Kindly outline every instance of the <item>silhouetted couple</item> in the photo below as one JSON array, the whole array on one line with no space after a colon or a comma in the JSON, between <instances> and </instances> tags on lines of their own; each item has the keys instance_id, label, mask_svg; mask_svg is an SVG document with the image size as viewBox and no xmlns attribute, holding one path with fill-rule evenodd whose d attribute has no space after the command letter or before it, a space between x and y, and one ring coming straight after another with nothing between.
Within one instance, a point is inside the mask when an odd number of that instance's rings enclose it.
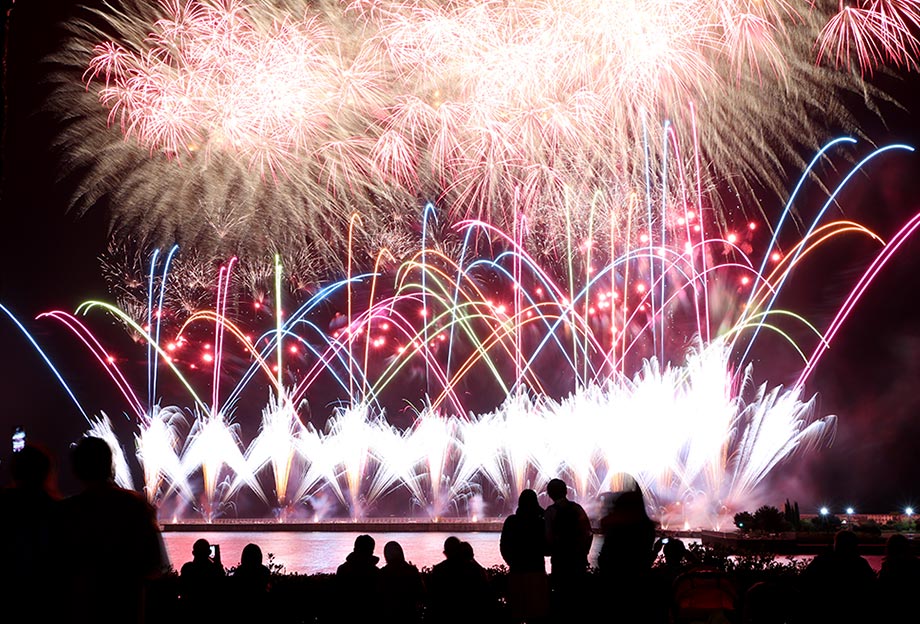
<instances>
[{"instance_id":1,"label":"silhouetted couple","mask_svg":"<svg viewBox=\"0 0 920 624\"><path fill-rule=\"evenodd\" d=\"M567 485L560 479L553 479L547 484L546 493L553 502L544 510L540 507L536 491L528 489L521 491L516 512L505 520L501 534L500 551L509 568L508 585L508 599L512 620L519 622L534 622L543 620L550 616L556 621L579 620L587 613L586 585L589 554L593 537L589 519L584 509L577 503L567 498ZM551 575L548 584L545 569L545 555L550 555Z\"/></svg>"},{"instance_id":2,"label":"silhouetted couple","mask_svg":"<svg viewBox=\"0 0 920 624\"><path fill-rule=\"evenodd\" d=\"M103 439L88 437L78 443L72 453L73 472L83 485L82 492L61 502L58 527L59 547L56 553L56 563L62 574L62 588L64 592L62 617L65 621L121 624L143 620L145 582L162 572L167 562L153 507L136 492L117 487L114 482L112 451Z\"/></svg>"},{"instance_id":3,"label":"silhouetted couple","mask_svg":"<svg viewBox=\"0 0 920 624\"><path fill-rule=\"evenodd\" d=\"M508 599L512 620L519 622L533 622L543 620L551 614L556 621L581 619L586 607L585 583L588 567L588 556L593 538L590 522L584 509L577 503L567 498L567 486L561 479L553 479L547 484L546 493L553 502L545 511L540 507L536 492L529 489L521 491L516 512L507 518L503 526L500 543L500 551L509 568L508 585ZM544 558L548 554L551 561L551 595L546 576Z\"/></svg>"},{"instance_id":4,"label":"silhouetted couple","mask_svg":"<svg viewBox=\"0 0 920 624\"><path fill-rule=\"evenodd\" d=\"M542 616L539 577L543 570L542 553L549 553L551 562L551 616L556 621L578 621L586 618L597 596L591 595L587 574L593 534L588 515L579 504L567 498L567 486L561 479L553 479L547 484L546 493L553 502L542 515L544 532L541 540L537 532L541 513L535 492L528 490L522 491L517 512L506 520L502 537L502 553L509 566L509 599L513 616L520 621L529 621ZM641 609L647 609L650 586L650 571L657 552L655 546L655 523L648 518L641 491L635 487L609 499L610 504L602 523L604 540L598 560L603 595L611 598L621 616L628 618L641 615Z\"/></svg>"},{"instance_id":5,"label":"silhouetted couple","mask_svg":"<svg viewBox=\"0 0 920 624\"><path fill-rule=\"evenodd\" d=\"M388 542L384 547L385 566L378 569L379 558L374 555L375 541L370 535L359 535L355 541L353 551L336 571L336 584L343 617L341 621L376 621L412 624L420 621L421 608L425 591L420 572L417 567L406 561L402 547L395 541Z\"/></svg>"},{"instance_id":6,"label":"silhouetted couple","mask_svg":"<svg viewBox=\"0 0 920 624\"><path fill-rule=\"evenodd\" d=\"M468 622L491 622L495 616L495 598L490 587L486 571L475 559L473 548L469 543L460 541L456 536L449 536L444 543L444 560L433 567L429 579L429 611L425 621L441 624L458 624Z\"/></svg>"},{"instance_id":7,"label":"silhouetted couple","mask_svg":"<svg viewBox=\"0 0 920 624\"><path fill-rule=\"evenodd\" d=\"M192 560L182 566L179 578L179 620L186 622L219 621L246 623L271 620L274 607L268 597L271 583L271 572L262 562L262 550L255 544L249 543L242 549L240 565L234 569L228 578L221 561L220 547L202 538L195 541L192 548Z\"/></svg>"},{"instance_id":8,"label":"silhouetted couple","mask_svg":"<svg viewBox=\"0 0 920 624\"><path fill-rule=\"evenodd\" d=\"M85 437L76 444L71 455L73 473L83 485L81 493L58 502L51 481L51 462L47 453L28 445L14 455L12 466L14 487L0 493L0 558L3 564L0 620L14 622L62 621L124 624L143 621L146 582L163 571L167 562L153 507L138 494L115 486L112 451L104 439Z\"/></svg>"}]
</instances>

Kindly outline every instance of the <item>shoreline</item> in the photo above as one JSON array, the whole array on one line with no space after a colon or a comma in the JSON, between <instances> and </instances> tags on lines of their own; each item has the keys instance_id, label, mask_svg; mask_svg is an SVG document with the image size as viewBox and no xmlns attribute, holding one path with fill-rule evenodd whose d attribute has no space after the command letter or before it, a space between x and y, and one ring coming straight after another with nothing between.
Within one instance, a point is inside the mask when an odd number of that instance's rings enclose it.
<instances>
[{"instance_id":1,"label":"shoreline","mask_svg":"<svg viewBox=\"0 0 920 624\"><path fill-rule=\"evenodd\" d=\"M357 520L343 518L315 521L285 521L273 519L216 519L211 521L195 519L172 522L161 522L160 527L163 532L245 532L249 531L272 532L427 532L439 533L460 532L485 532L500 533L505 519L492 517L480 519L458 518L441 518L437 519L398 517L382 517ZM659 530L660 536L668 536L700 539L702 531L697 530ZM600 534L599 527L593 527L594 534Z\"/></svg>"},{"instance_id":2,"label":"shoreline","mask_svg":"<svg viewBox=\"0 0 920 624\"><path fill-rule=\"evenodd\" d=\"M165 523L160 524L162 532L245 532L249 531L270 532L414 532L500 532L504 519L490 518L481 520L461 519L441 519L437 520L402 518L377 518L359 520L341 519L318 521L307 521L295 522L266 519L244 519L226 520L220 519L211 521L199 520Z\"/></svg>"},{"instance_id":3,"label":"shoreline","mask_svg":"<svg viewBox=\"0 0 920 624\"><path fill-rule=\"evenodd\" d=\"M283 521L267 519L220 519L209 521L201 520L161 523L163 533L199 533L222 532L236 533L255 532L292 533L501 533L504 518L486 518L478 520L456 518L428 519L396 518L373 518L364 520L336 519L317 521ZM739 553L750 554L758 553L780 555L816 554L827 550L833 543L834 533L800 533L790 532L767 536L748 536L735 532L682 530L678 531L662 530L658 536L700 540L704 546L723 547ZM861 554L883 554L889 532L876 536L861 534L859 547ZM920 550L920 534L907 534L915 550Z\"/></svg>"}]
</instances>

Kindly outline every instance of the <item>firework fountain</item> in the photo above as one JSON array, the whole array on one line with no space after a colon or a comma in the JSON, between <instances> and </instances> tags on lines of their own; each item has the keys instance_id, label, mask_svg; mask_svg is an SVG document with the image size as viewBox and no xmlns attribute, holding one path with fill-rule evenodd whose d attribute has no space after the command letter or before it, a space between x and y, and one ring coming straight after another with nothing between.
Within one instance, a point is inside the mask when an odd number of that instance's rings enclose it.
<instances>
[{"instance_id":1,"label":"firework fountain","mask_svg":"<svg viewBox=\"0 0 920 624\"><path fill-rule=\"evenodd\" d=\"M689 207L672 241L604 253L583 241L568 241L579 260L562 269L541 267L513 235L478 220L456 224L464 242L456 258L426 246L394 270L350 275L323 288L291 312L284 311L282 265L275 260L275 302L249 301L275 323L258 336L231 314L233 260L219 270L214 306L178 321L174 311L164 307L174 252L151 259L146 318L137 320L111 303L86 302L74 316L57 310L41 316L60 320L85 342L124 395L137 419L136 446L150 500L176 508L175 499L211 518L246 489L283 514L296 514L303 504L327 491L355 518L370 514L386 495L401 491L421 513L434 517L464 511L469 497L486 493L491 500L514 500L521 488L539 487L556 475L566 474L582 501L619 487L623 472L634 476L666 522L718 525L721 516L758 499L757 486L776 465L800 449L830 440L835 417L814 418L814 400L803 393L806 380L869 282L920 222L916 217L886 244L873 232L851 221L823 222L824 212L855 172L888 151L911 149L897 144L877 150L860 162L833 193L799 243L781 251L775 234L756 263L743 250L758 224L746 224L748 233L712 233ZM787 280L825 241L855 234L877 241L882 249L828 327L818 330L800 316L774 306ZM102 309L122 321L149 349L146 401L137 395L115 359L78 317ZM801 358L803 370L788 387L754 384L748 356L754 343L775 339ZM235 409L247 387L269 392L257 432L249 417ZM414 422L402 428L387 421L387 395L408 399L416 395ZM172 406L158 404L164 373L187 399ZM339 387L330 414L310 401L331 383ZM496 407L479 413L469 410L470 394L491 394ZM108 420L93 420L93 433L113 440ZM204 369L210 369L210 398L195 389ZM236 384L225 384L231 353L236 353ZM740 301L713 319L719 298ZM435 219L431 206L422 220Z\"/></svg>"},{"instance_id":2,"label":"firework fountain","mask_svg":"<svg viewBox=\"0 0 920 624\"><path fill-rule=\"evenodd\" d=\"M707 525L758 498L758 485L777 464L801 449L831 439L835 417L816 418L804 384L861 294L918 223L914 218L887 243L858 223L826 220L825 212L855 173L899 144L872 151L836 186L796 244L783 240L801 187L823 158L855 140L839 139L824 147L805 169L768 241L753 242L759 221L733 232L715 187L778 186L779 172L823 134L817 121L849 123L850 112L827 104L846 91L876 96L861 78L885 65L913 67L920 8L909 0L842 5L804 2L464 2L357 0L351 3L126 2L72 23L51 103L66 117L60 136L66 166L82 176L74 203L87 210L105 195L114 212L116 258L106 265L119 303L87 302L75 312L45 312L79 337L122 393L136 422L135 440L147 496L165 508L190 508L211 519L248 491L284 517L330 494L352 518L374 513L386 497L403 496L424 516L462 513L476 495L503 502L564 473L583 501L620 486L623 473L634 475L663 520ZM778 304L784 284L824 241L854 235L878 240L881 250L828 326L819 328ZM80 316L104 311L119 319L147 350L146 396ZM751 354L768 339L802 360L801 372L785 387L755 380ZM96 433L121 448L106 416L93 418L67 390ZM263 404L260 427L243 411L255 391ZM177 240L194 251L145 253L149 246ZM129 461L121 459L118 479L130 484ZM143 278L125 259L144 258Z\"/></svg>"}]
</instances>

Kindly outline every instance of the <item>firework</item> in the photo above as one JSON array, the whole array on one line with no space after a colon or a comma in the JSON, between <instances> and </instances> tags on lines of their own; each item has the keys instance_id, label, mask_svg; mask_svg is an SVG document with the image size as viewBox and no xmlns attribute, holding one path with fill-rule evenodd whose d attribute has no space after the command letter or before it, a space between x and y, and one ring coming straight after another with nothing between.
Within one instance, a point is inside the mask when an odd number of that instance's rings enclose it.
<instances>
[{"instance_id":1,"label":"firework","mask_svg":"<svg viewBox=\"0 0 920 624\"><path fill-rule=\"evenodd\" d=\"M101 11L73 25L73 35L57 60L73 71L62 71L52 105L67 117L60 141L70 167L82 172L75 202L87 209L107 195L120 238L195 247L205 258L289 256L307 247L319 274L343 270L342 258L353 254L366 268L382 239L402 243L414 230L421 204L430 199L447 212L446 224L477 217L508 231L520 229L520 239L531 252L564 258L566 250L547 244L575 226L584 239L590 217L606 225L594 237L633 245L631 237L660 225L649 216L649 204L663 204L665 225L682 212L683 185L696 190L698 210L707 209L713 179L781 186L782 162L799 162L798 147L817 147L822 123L853 124L848 112L831 104L843 90L866 90L859 74L883 62L911 66L918 46L909 31L919 15L913 1L869 2L836 13L810 2L649 1L379 2L262 3L190 1L146 3L126 1L120 8ZM669 166L687 172L682 178L665 174ZM347 227L354 212L362 214L358 227Z\"/></svg>"},{"instance_id":2,"label":"firework","mask_svg":"<svg viewBox=\"0 0 920 624\"><path fill-rule=\"evenodd\" d=\"M172 253L152 257L145 318L96 301L78 311L107 310L150 346L147 401L128 382L117 361L78 317L58 311L46 314L81 338L122 393L138 424L137 442L149 498L162 504L176 498L209 518L220 514L245 490L284 513L293 513L313 496L334 495L352 517L370 514L395 490L430 517L455 512L484 491L492 502L515 500L519 492L565 473L584 502L615 486L623 472L632 474L666 522L718 525L720 516L758 500L760 484L780 462L833 436L835 417L816 418L805 382L867 286L920 225L918 214L887 242L852 221L825 221L825 213L855 174L889 151L910 149L894 144L869 153L833 190L800 241L783 250L777 242L790 213L788 207L768 244L754 236L758 224L748 224L747 233L709 234L689 208L681 218L685 234L664 247L641 245L616 256L570 263L567 275L548 271L511 235L479 220L457 224L464 246L455 257L425 246L394 271L351 275L322 287L299 306L278 296L284 268L275 260L275 296L260 300L261 316L239 315L231 302L233 260L219 269L213 308L182 317L161 312L171 280ZM791 274L827 241L855 234L878 242L882 247L828 326L821 329L775 303ZM786 388L755 380L749 357L753 343L771 340L771 354L799 356L804 367L796 381ZM269 394L258 432L245 432L244 394L255 388L261 402ZM161 408L157 401L166 378L172 393L184 389L176 407ZM401 424L389 405L413 401L412 422ZM491 254L471 254L480 236L494 246ZM853 141L839 138L813 159L813 166L830 151ZM590 254L593 246L573 243L573 254ZM332 412L310 408L336 398ZM743 251L758 247L759 264Z\"/></svg>"},{"instance_id":3,"label":"firework","mask_svg":"<svg viewBox=\"0 0 920 624\"><path fill-rule=\"evenodd\" d=\"M875 96L862 77L885 66L914 67L920 11L912 0L829 3L742 0L516 1L357 0L350 2L164 0L155 4L127 0L71 22L51 104L63 120L59 144L79 182L74 202L84 210L105 202L112 211L116 237L106 263L119 305L90 302L78 311L108 310L147 348L147 400L79 314L48 312L87 346L136 417L147 495L154 502L179 498L210 519L246 491L286 514L314 495L334 495L352 517L368 513L394 489L432 517L448 512L484 491L503 501L565 472L582 500L595 497L629 471L659 508L694 501L709 524L724 510L755 498L764 476L798 448L827 439L834 418L816 419L804 384L867 285L918 225L913 220L885 247L829 325L821 330L775 304L791 271L827 238L871 231L850 222L824 223L822 209L798 245L784 251L771 239L759 267L750 257L756 231L729 232L714 190L718 185L783 187L782 170L806 147L817 147L823 124L856 125L837 97L853 91ZM778 335L805 364L789 389L753 382L750 352L763 335ZM238 415L254 385L264 406L259 433L246 432ZM168 407L156 401L165 378L185 396ZM146 255L151 244L175 242L195 252ZM394 414L393 404L411 401L415 416ZM815 157L808 171L830 150L854 141L838 140ZM307 406L336 405L315 418Z\"/></svg>"},{"instance_id":4,"label":"firework","mask_svg":"<svg viewBox=\"0 0 920 624\"><path fill-rule=\"evenodd\" d=\"M895 66L911 68L915 67L918 43L911 31L920 25L920 4L911 0L872 0L853 3L840 2L837 11L824 26L818 39L818 60L832 57L835 65L858 66L861 73L869 73L883 65L890 64Z\"/></svg>"}]
</instances>

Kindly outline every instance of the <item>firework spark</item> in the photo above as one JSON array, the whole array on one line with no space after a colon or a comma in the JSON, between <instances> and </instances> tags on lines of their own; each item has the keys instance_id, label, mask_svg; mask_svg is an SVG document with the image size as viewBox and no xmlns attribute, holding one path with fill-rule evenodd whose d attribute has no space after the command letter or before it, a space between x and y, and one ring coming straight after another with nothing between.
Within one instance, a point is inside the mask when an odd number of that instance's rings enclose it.
<instances>
[{"instance_id":1,"label":"firework spark","mask_svg":"<svg viewBox=\"0 0 920 624\"><path fill-rule=\"evenodd\" d=\"M826 107L842 91L865 88L851 59L864 71L883 62L912 67L917 49L910 27L918 22L917 6L908 0L867 2L832 15L813 3L681 0L477 2L395 1L299 4L292 0L253 4L201 0L149 3L128 1L77 23L59 62L83 76L87 89L64 70L52 103L68 121L60 140L71 168L81 171L76 203L87 209L108 195L118 233L147 242L179 242L209 257L286 255L308 246L322 272L339 269L349 247L369 265L382 237L400 241L413 232L417 207L427 199L449 208L449 222L478 217L508 231L525 222L523 241L531 251L564 257L564 250L541 248L590 216L615 226L596 236L624 241L631 233L654 228L646 206L682 197L682 182L702 191L716 178L781 185L782 161L799 162L798 147L817 147L822 122L853 123L847 110ZM363 219L348 239L346 225L356 209ZM689 173L682 179L661 174L661 169L674 166ZM823 121L813 118L814 102L821 102ZM835 68L814 61L833 57ZM663 188L647 180L669 179ZM711 202L699 196L700 211Z\"/></svg>"},{"instance_id":2,"label":"firework spark","mask_svg":"<svg viewBox=\"0 0 920 624\"><path fill-rule=\"evenodd\" d=\"M456 257L424 247L392 273L355 274L320 289L302 304L282 311L279 298L266 297L264 316L236 315L231 305L233 261L220 268L214 310L199 310L180 323L173 315L146 313L147 327L114 306L90 301L77 312L105 309L153 348L146 404L99 340L75 316L57 311L43 315L60 322L86 344L136 414L148 496L159 503L177 497L211 518L246 490L286 514L314 495L334 495L352 517L367 514L393 489L411 497L411 504L435 517L462 507L472 494L490 492L499 500L514 500L523 487L538 487L557 474L567 474L582 501L615 487L621 473L630 472L666 518L677 508L694 508L693 524L717 525L721 514L757 500L760 482L782 461L833 436L835 417L816 418L804 384L868 285L920 226L918 214L886 243L879 236L853 221L825 221L825 213L854 176L881 156L908 146L892 145L872 151L842 179L799 242L781 250L778 235L788 221L788 207L768 244L750 234L763 229L748 223L746 237L734 231L704 236L699 217L687 209L682 217L685 235L660 248L642 244L595 266L600 259L568 264L570 273L557 280L509 234L478 220L458 224L465 246ZM879 243L881 249L823 332L795 313L774 306L789 276L827 241L857 235ZM771 354L798 356L805 368L788 388L755 382L748 357L752 343L778 337ZM244 435L245 418L236 419L245 389L255 385L270 392L257 436ZM187 393L191 417L155 403L158 367L167 370ZM408 427L389 423L388 392L409 401L412 387L419 406ZM153 258L147 310L163 305L171 278ZM331 388L339 403L313 422L301 412ZM470 254L478 236L505 243L493 254ZM813 163L852 139L838 139L814 158ZM495 396L490 408L478 409L486 388ZM195 388L210 381L210 406ZM275 326L263 331L245 328L271 320ZM593 246L581 242L572 253L587 254ZM275 262L275 288L282 284L281 265Z\"/></svg>"},{"instance_id":3,"label":"firework spark","mask_svg":"<svg viewBox=\"0 0 920 624\"><path fill-rule=\"evenodd\" d=\"M838 11L828 21L820 33L818 41L818 63L825 57L832 58L835 65L849 67L855 64L864 75L886 64L913 69L917 64L918 42L912 33L920 24L920 3L912 0L870 0L853 3L839 3Z\"/></svg>"}]
</instances>

